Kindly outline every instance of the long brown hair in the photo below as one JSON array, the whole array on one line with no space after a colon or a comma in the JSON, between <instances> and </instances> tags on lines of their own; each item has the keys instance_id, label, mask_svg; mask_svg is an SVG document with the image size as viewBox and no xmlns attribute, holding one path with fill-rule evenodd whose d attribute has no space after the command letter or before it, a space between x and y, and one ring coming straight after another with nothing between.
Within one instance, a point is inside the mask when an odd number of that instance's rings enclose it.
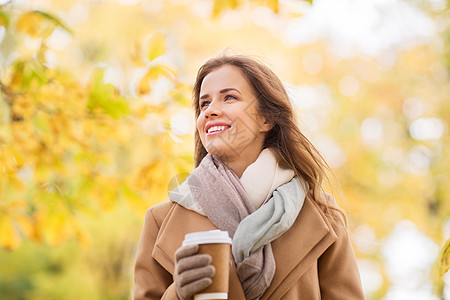
<instances>
[{"instance_id":1,"label":"long brown hair","mask_svg":"<svg viewBox=\"0 0 450 300\"><path fill-rule=\"evenodd\" d=\"M296 175L304 179L309 187L307 196L317 203L329 217L329 209L333 209L341 214L346 225L346 217L342 210L325 199L322 184L324 179L328 180L327 171L332 173L330 168L320 153L302 133L296 124L294 111L291 102L282 82L268 67L254 59L247 56L237 55L223 55L209 60L199 69L193 90L193 106L195 110L195 119L200 116L199 96L202 82L208 74L224 65L231 65L239 68L253 89L258 102L258 108L261 116L273 124L273 128L266 134L263 148L269 148L274 152L280 167L292 169ZM195 133L195 153L194 158L196 168L207 153L200 139L198 129Z\"/></svg>"}]
</instances>

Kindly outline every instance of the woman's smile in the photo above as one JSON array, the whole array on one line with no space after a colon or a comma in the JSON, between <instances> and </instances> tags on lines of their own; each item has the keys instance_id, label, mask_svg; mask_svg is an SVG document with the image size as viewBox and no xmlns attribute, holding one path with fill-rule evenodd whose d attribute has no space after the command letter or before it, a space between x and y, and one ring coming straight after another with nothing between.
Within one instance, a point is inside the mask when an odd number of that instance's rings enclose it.
<instances>
[{"instance_id":1,"label":"woman's smile","mask_svg":"<svg viewBox=\"0 0 450 300\"><path fill-rule=\"evenodd\" d=\"M225 123L221 122L208 122L205 127L206 136L211 136L220 134L231 128L231 126Z\"/></svg>"},{"instance_id":2,"label":"woman's smile","mask_svg":"<svg viewBox=\"0 0 450 300\"><path fill-rule=\"evenodd\" d=\"M212 128L207 132L206 136L207 136L217 135L222 133L229 128L226 128L228 127L223 126L217 126Z\"/></svg>"}]
</instances>

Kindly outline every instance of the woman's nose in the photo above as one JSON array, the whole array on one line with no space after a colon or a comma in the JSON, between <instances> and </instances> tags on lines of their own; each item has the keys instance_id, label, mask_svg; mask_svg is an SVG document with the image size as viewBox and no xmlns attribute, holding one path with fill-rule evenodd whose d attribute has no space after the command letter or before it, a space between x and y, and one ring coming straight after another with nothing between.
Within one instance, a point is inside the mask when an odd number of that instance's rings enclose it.
<instances>
[{"instance_id":1,"label":"woman's nose","mask_svg":"<svg viewBox=\"0 0 450 300\"><path fill-rule=\"evenodd\" d=\"M209 105L208 106L205 111L205 115L207 118L213 116L219 116L221 113L220 104L217 103L217 101L211 101Z\"/></svg>"}]
</instances>

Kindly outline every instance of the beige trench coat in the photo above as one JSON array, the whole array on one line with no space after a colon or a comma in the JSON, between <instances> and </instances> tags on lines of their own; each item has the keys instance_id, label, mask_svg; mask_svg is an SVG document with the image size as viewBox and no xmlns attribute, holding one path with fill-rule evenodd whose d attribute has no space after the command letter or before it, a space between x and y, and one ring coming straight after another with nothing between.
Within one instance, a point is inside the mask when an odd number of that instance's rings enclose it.
<instances>
[{"instance_id":1,"label":"beige trench coat","mask_svg":"<svg viewBox=\"0 0 450 300\"><path fill-rule=\"evenodd\" d=\"M341 299L345 300L364 299L359 273L354 254L346 230L343 226L332 224L315 202L306 198L302 209L293 226L284 234L271 243L276 264L276 270L272 283L265 292L261 299L303 299L307 300L324 299ZM135 276L134 299L177 299L173 278L174 266L174 253L180 247L185 234L191 232L218 229L207 218L172 202L168 201L148 209L146 215L142 233L137 252L135 267ZM230 262L229 291L229 300L245 299L243 291L237 275L235 265L231 257Z\"/></svg>"}]
</instances>

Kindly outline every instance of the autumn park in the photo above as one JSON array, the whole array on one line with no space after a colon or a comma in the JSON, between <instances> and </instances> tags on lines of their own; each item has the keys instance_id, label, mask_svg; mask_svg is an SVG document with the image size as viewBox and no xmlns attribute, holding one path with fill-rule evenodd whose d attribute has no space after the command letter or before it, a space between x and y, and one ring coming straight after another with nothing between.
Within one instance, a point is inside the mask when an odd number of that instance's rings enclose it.
<instances>
[{"instance_id":1,"label":"autumn park","mask_svg":"<svg viewBox=\"0 0 450 300\"><path fill-rule=\"evenodd\" d=\"M10 300L31 299L132 299L134 261L146 209L168 199L169 192L183 181L193 169L195 120L192 105L192 88L198 68L208 59L224 52L249 55L267 64L281 79L296 111L299 127L325 157L333 172L325 189L333 193L348 217L352 243L367 299L450 299L450 135L450 2L446 0L386 0L380 1L282 0L0 0L0 299Z\"/></svg>"}]
</instances>

